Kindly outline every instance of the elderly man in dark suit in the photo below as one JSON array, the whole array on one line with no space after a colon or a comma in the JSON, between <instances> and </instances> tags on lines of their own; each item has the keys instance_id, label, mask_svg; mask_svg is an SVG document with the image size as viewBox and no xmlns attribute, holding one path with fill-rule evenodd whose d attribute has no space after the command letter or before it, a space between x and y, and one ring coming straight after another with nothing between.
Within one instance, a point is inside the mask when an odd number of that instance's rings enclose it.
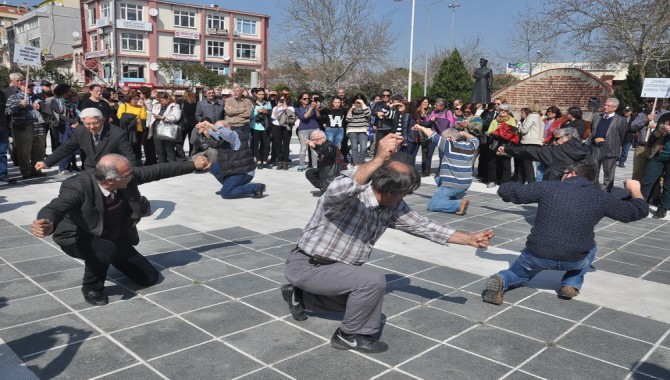
<instances>
[{"instance_id":1,"label":"elderly man in dark suit","mask_svg":"<svg viewBox=\"0 0 670 380\"><path fill-rule=\"evenodd\" d=\"M36 170L48 168L56 164L61 160L69 156L78 149L86 155L83 164L84 169L88 169L93 170L100 158L109 153L115 153L123 155L131 162L132 166L139 166L123 129L104 123L104 118L102 112L95 108L87 108L82 110L79 116L85 128L80 127L75 129L73 134L68 141L60 146L49 156L35 165Z\"/></svg>"},{"instance_id":2,"label":"elderly man in dark suit","mask_svg":"<svg viewBox=\"0 0 670 380\"><path fill-rule=\"evenodd\" d=\"M587 143L593 145L598 145L604 142L608 147L608 153L600 162L597 169L596 179L599 178L601 166L604 174L602 188L603 191L611 192L613 187L616 165L616 163L621 151L623 141L628 130L627 120L624 117L615 113L620 101L616 98L608 98L605 103L604 112L596 115L592 120L591 131L592 131Z\"/></svg>"},{"instance_id":3,"label":"elderly man in dark suit","mask_svg":"<svg viewBox=\"0 0 670 380\"><path fill-rule=\"evenodd\" d=\"M32 234L41 238L54 233L54 240L68 256L84 260L85 264L82 291L85 301L92 305L101 306L108 303L108 297L103 294L105 278L110 264L126 275L129 279L142 286L151 286L159 279L159 272L133 247L140 242L136 226L142 215L138 185L149 182L190 173L195 169L204 170L210 166L206 157L199 157L191 162L166 163L142 167L133 167L128 159L118 154L110 154L101 157L94 171L85 171L63 182L58 196L38 212L37 218L32 224Z\"/></svg>"}]
</instances>

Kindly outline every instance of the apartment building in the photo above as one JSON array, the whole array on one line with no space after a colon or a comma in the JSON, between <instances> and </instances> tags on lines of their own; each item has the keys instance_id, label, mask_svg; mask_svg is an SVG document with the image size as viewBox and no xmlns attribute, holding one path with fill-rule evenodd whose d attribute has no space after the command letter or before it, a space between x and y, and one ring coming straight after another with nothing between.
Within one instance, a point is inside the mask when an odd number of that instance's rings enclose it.
<instances>
[{"instance_id":1,"label":"apartment building","mask_svg":"<svg viewBox=\"0 0 670 380\"><path fill-rule=\"evenodd\" d=\"M80 67L85 67L87 81L102 81L110 83L122 83L134 86L149 83L160 86L170 83L180 85L187 81L178 70L167 73L160 69L159 61L188 62L200 64L220 74L229 76L242 70L257 72L264 78L267 67L269 16L223 9L213 4L209 6L193 5L157 0L144 1L132 0L91 0L82 2L82 44L84 53Z\"/></svg>"},{"instance_id":2,"label":"apartment building","mask_svg":"<svg viewBox=\"0 0 670 380\"><path fill-rule=\"evenodd\" d=\"M23 15L29 12L29 8L2 4L4 5L0 5L0 65L4 66L8 68L11 67L10 50L13 46L13 43L8 36L8 30L13 24L13 23Z\"/></svg>"}]
</instances>

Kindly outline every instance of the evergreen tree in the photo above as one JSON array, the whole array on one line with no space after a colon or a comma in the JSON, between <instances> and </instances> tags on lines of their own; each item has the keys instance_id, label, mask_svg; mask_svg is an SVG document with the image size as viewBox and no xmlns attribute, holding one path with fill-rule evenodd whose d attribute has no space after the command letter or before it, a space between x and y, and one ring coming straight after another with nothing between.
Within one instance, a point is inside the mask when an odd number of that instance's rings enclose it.
<instances>
[{"instance_id":1,"label":"evergreen tree","mask_svg":"<svg viewBox=\"0 0 670 380\"><path fill-rule=\"evenodd\" d=\"M443 61L437 74L433 81L432 85L428 89L428 96L434 99L438 97L444 98L449 101L456 99L461 99L467 102L471 99L473 87L473 79L470 73L465 66L461 57L457 49L454 49L450 55Z\"/></svg>"},{"instance_id":2,"label":"evergreen tree","mask_svg":"<svg viewBox=\"0 0 670 380\"><path fill-rule=\"evenodd\" d=\"M619 108L623 108L625 106L632 106L638 113L642 108L644 104L641 95L643 84L640 74L639 68L634 64L629 64L627 76L622 84L615 92L615 97L619 99L621 103Z\"/></svg>"}]
</instances>

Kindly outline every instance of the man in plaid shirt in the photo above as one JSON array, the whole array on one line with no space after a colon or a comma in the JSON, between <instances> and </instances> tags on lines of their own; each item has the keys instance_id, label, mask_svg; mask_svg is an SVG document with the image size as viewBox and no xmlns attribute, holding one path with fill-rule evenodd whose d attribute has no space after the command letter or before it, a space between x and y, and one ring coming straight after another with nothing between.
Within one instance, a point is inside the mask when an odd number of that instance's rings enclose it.
<instances>
[{"instance_id":1,"label":"man in plaid shirt","mask_svg":"<svg viewBox=\"0 0 670 380\"><path fill-rule=\"evenodd\" d=\"M307 319L304 310L321 311L345 311L341 327L336 330L331 340L331 346L338 349L350 349L369 353L384 352L389 346L371 336L380 330L383 298L386 286L384 273L363 265L367 261L375 243L387 228L395 228L442 244L451 243L469 245L479 248L486 248L494 234L491 230L471 234L450 229L416 213L403 201L403 197L420 187L420 176L415 170L402 162L391 159L404 138L391 133L381 140L375 158L334 180L319 200L314 214L303 232L295 248L288 257L284 273L290 283L281 287L282 294L294 319L301 321Z\"/></svg>"}]
</instances>

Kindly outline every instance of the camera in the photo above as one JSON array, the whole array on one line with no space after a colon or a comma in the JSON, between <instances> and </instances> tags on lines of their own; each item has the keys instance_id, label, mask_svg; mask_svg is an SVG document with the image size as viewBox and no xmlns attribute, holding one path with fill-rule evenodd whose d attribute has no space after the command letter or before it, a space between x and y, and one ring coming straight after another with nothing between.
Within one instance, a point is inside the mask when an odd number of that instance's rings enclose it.
<instances>
[{"instance_id":1,"label":"camera","mask_svg":"<svg viewBox=\"0 0 670 380\"><path fill-rule=\"evenodd\" d=\"M320 100L321 99L317 96L315 96L312 100L315 102L319 102Z\"/></svg>"},{"instance_id":2,"label":"camera","mask_svg":"<svg viewBox=\"0 0 670 380\"><path fill-rule=\"evenodd\" d=\"M357 110L362 110L362 104L358 103L357 104L356 102L355 107Z\"/></svg>"}]
</instances>

